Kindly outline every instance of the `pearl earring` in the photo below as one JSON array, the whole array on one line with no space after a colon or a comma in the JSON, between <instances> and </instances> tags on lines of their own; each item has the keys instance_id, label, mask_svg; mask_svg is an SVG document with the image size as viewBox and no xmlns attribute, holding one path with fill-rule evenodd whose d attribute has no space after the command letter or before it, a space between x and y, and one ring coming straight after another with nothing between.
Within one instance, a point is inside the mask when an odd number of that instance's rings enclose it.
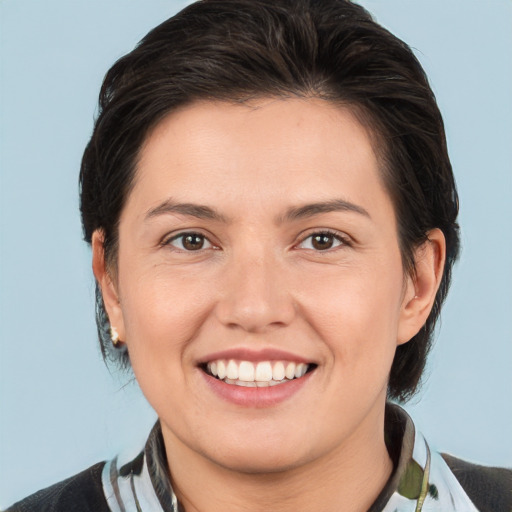
<instances>
[{"instance_id":1,"label":"pearl earring","mask_svg":"<svg viewBox=\"0 0 512 512\"><path fill-rule=\"evenodd\" d=\"M113 326L111 326L110 329L110 335L113 345L116 346L120 343L119 335L116 328Z\"/></svg>"}]
</instances>

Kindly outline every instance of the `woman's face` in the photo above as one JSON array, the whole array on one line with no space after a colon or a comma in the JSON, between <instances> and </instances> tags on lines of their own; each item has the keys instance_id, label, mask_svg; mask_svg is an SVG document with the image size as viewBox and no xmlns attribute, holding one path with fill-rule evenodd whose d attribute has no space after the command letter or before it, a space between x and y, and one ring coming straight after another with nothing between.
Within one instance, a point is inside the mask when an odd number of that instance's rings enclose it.
<instances>
[{"instance_id":1,"label":"woman's face","mask_svg":"<svg viewBox=\"0 0 512 512\"><path fill-rule=\"evenodd\" d=\"M377 160L366 131L348 111L319 100L267 99L246 106L201 101L171 114L152 131L142 149L135 182L120 219L117 282L103 286L109 317L128 348L136 379L161 420L165 443L238 471L261 472L292 468L380 436L388 376L397 344L408 341L422 325L410 312L417 290L403 271L393 206L381 180ZM230 381L219 380L227 372Z\"/></svg>"}]
</instances>

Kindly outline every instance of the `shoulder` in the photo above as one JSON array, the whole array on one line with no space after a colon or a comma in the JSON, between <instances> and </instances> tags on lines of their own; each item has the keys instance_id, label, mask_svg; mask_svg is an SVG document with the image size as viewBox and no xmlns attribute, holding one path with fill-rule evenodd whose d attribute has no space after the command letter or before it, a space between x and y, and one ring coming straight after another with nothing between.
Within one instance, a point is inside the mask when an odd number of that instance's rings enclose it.
<instances>
[{"instance_id":1,"label":"shoulder","mask_svg":"<svg viewBox=\"0 0 512 512\"><path fill-rule=\"evenodd\" d=\"M79 512L84 511L106 512L110 510L104 496L101 477L102 471L105 463L101 462L94 465L80 473L63 481L41 490L24 499L8 508L6 512L30 512L34 511L43 512Z\"/></svg>"},{"instance_id":2,"label":"shoulder","mask_svg":"<svg viewBox=\"0 0 512 512\"><path fill-rule=\"evenodd\" d=\"M508 512L512 511L512 469L482 466L462 460L447 454L440 454L466 493L473 502L480 512Z\"/></svg>"}]
</instances>

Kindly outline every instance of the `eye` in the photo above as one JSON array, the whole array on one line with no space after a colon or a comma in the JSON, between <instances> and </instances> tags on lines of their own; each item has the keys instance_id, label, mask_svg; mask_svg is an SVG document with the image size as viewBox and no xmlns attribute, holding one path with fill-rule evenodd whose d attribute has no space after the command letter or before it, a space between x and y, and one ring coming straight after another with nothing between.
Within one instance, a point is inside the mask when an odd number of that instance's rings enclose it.
<instances>
[{"instance_id":1,"label":"eye","mask_svg":"<svg viewBox=\"0 0 512 512\"><path fill-rule=\"evenodd\" d=\"M170 239L165 242L165 245L169 245L177 249L184 251L198 251L202 249L209 249L213 247L210 241L203 235L199 233L190 232L186 233L181 233L174 236Z\"/></svg>"},{"instance_id":2,"label":"eye","mask_svg":"<svg viewBox=\"0 0 512 512\"><path fill-rule=\"evenodd\" d=\"M313 233L305 238L297 247L318 251L326 251L330 249L334 249L340 246L349 245L348 241L345 238L338 234L326 231Z\"/></svg>"}]
</instances>

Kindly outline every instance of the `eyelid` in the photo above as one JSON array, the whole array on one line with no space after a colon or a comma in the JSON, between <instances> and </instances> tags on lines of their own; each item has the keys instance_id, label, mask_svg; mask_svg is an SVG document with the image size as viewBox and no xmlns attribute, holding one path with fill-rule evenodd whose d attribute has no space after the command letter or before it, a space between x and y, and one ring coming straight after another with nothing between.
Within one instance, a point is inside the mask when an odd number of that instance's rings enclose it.
<instances>
[{"instance_id":1,"label":"eyelid","mask_svg":"<svg viewBox=\"0 0 512 512\"><path fill-rule=\"evenodd\" d=\"M294 244L294 248L298 248L302 244L308 239L315 235L327 235L331 236L341 243L335 247L323 250L306 249L316 252L321 253L326 253L337 250L339 248L344 246L347 247L352 247L353 242L350 236L345 233L335 230L328 228L313 228L301 234L298 242Z\"/></svg>"},{"instance_id":2,"label":"eyelid","mask_svg":"<svg viewBox=\"0 0 512 512\"><path fill-rule=\"evenodd\" d=\"M207 250L215 249L219 249L218 245L213 243L210 236L196 229L189 229L187 230L183 230L176 233L166 234L168 235L164 236L159 244L162 247L171 247L175 250L181 252L192 253L196 252L197 253ZM191 250L187 250L173 245L172 242L181 238L182 238L188 235L194 235L202 237L208 245L207 247L202 247L195 251Z\"/></svg>"}]
</instances>

